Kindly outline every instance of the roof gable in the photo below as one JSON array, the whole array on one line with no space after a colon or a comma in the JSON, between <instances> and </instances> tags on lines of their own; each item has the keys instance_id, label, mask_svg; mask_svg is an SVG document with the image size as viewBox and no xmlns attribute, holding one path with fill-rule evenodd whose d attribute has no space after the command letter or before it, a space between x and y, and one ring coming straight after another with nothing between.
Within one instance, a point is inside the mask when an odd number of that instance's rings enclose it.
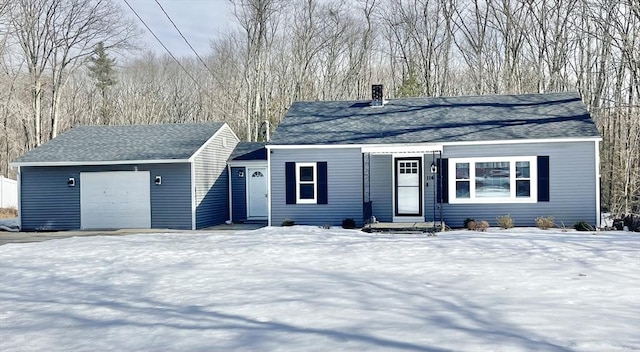
<instances>
[{"instance_id":1,"label":"roof gable","mask_svg":"<svg viewBox=\"0 0 640 352\"><path fill-rule=\"evenodd\" d=\"M108 162L121 163L129 161L143 161L152 162L156 160L187 160L219 130L225 124L221 123L199 123L193 124L126 125L120 126L78 126L69 130L48 142L36 148L14 161L15 164L27 163L31 164L46 163L101 163Z\"/></svg>"},{"instance_id":2,"label":"roof gable","mask_svg":"<svg viewBox=\"0 0 640 352\"><path fill-rule=\"evenodd\" d=\"M271 140L270 145L363 144L433 143L531 139L599 137L599 133L578 93L551 93L547 94L506 95L392 99L382 107L372 106L366 101L297 102L293 103Z\"/></svg>"}]
</instances>

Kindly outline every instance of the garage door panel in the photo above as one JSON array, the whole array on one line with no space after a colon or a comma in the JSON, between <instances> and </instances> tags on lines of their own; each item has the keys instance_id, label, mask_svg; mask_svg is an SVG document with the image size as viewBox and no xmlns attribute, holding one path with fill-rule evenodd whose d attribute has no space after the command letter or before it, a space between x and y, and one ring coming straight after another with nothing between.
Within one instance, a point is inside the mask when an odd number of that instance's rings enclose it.
<instances>
[{"instance_id":1,"label":"garage door panel","mask_svg":"<svg viewBox=\"0 0 640 352\"><path fill-rule=\"evenodd\" d=\"M100 228L151 228L150 195L150 175L148 171L138 171L136 172L89 172L81 173L80 179L81 193L81 223L83 229Z\"/></svg>"}]
</instances>

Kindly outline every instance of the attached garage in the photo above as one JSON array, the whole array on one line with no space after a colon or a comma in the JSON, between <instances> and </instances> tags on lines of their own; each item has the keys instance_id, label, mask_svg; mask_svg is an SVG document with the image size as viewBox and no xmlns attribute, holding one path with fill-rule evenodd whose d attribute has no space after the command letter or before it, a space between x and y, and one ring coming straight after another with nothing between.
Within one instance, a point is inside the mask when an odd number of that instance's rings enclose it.
<instances>
[{"instance_id":1,"label":"attached garage","mask_svg":"<svg viewBox=\"0 0 640 352\"><path fill-rule=\"evenodd\" d=\"M77 229L110 229L133 228L198 229L223 223L229 219L228 171L226 162L238 142L238 138L225 123L205 123L201 124L176 124L120 126L84 126L76 127L24 155L10 165L18 168L19 196L19 214L22 231L51 231Z\"/></svg>"}]
</instances>

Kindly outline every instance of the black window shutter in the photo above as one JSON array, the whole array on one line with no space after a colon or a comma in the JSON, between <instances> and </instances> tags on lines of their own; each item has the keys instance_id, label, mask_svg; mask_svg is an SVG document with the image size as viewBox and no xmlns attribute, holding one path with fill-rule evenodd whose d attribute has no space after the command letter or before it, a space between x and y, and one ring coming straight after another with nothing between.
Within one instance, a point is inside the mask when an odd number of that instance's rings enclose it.
<instances>
[{"instance_id":1,"label":"black window shutter","mask_svg":"<svg viewBox=\"0 0 640 352\"><path fill-rule=\"evenodd\" d=\"M317 188L318 192L317 199L317 204L328 204L328 185L327 166L327 162L317 162L317 172L318 184Z\"/></svg>"},{"instance_id":2,"label":"black window shutter","mask_svg":"<svg viewBox=\"0 0 640 352\"><path fill-rule=\"evenodd\" d=\"M296 181L295 162L285 162L285 172L286 194L286 204L296 204Z\"/></svg>"},{"instance_id":3,"label":"black window shutter","mask_svg":"<svg viewBox=\"0 0 640 352\"><path fill-rule=\"evenodd\" d=\"M549 156L537 156L538 190L538 202L548 202L550 199L550 173Z\"/></svg>"},{"instance_id":4,"label":"black window shutter","mask_svg":"<svg viewBox=\"0 0 640 352\"><path fill-rule=\"evenodd\" d=\"M448 158L439 159L438 172L439 181L438 188L438 200L442 203L448 203Z\"/></svg>"}]
</instances>

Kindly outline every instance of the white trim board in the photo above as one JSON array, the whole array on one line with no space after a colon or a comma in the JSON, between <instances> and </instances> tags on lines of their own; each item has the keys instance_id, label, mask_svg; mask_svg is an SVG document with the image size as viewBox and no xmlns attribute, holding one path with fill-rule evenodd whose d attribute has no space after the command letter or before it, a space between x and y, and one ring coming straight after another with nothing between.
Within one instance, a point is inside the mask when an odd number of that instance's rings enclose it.
<instances>
[{"instance_id":1,"label":"white trim board","mask_svg":"<svg viewBox=\"0 0 640 352\"><path fill-rule=\"evenodd\" d=\"M123 165L146 164L156 164L179 163L190 163L189 159L160 159L156 160L129 160L107 161L84 161L62 162L18 162L9 164L13 167L29 167L52 166L89 166L112 165Z\"/></svg>"},{"instance_id":2,"label":"white trim board","mask_svg":"<svg viewBox=\"0 0 640 352\"><path fill-rule=\"evenodd\" d=\"M521 144L544 143L556 143L596 141L601 141L602 137L592 137L560 138L530 139L504 140L476 141L467 141L432 143L418 143L396 144L392 143L384 144L325 144L303 145L298 144L294 145L271 145L267 144L265 148L275 150L280 149L284 150L289 149L347 149L358 148L362 149L373 148L378 148L401 147L416 147L430 147L438 145L444 147L448 146L467 145L485 145L508 144Z\"/></svg>"}]
</instances>

